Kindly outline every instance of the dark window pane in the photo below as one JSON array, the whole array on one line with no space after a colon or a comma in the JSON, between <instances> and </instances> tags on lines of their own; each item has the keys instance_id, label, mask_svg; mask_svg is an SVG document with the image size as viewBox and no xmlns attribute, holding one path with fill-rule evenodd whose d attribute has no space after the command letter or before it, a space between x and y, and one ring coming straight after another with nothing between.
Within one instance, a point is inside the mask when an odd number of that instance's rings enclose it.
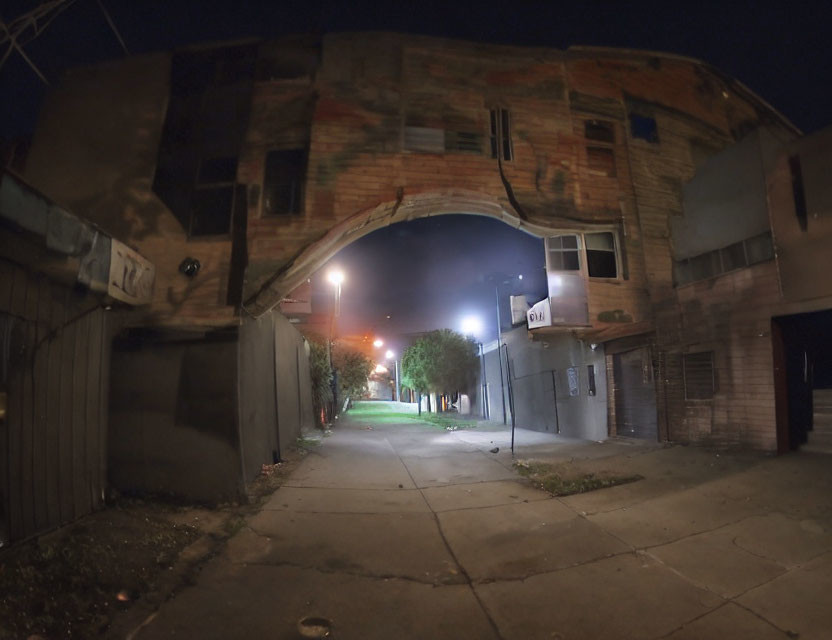
<instances>
[{"instance_id":1,"label":"dark window pane","mask_svg":"<svg viewBox=\"0 0 832 640\"><path fill-rule=\"evenodd\" d=\"M702 280L710 278L718 274L721 268L718 252L713 251L690 258L689 262L692 280Z\"/></svg>"},{"instance_id":2,"label":"dark window pane","mask_svg":"<svg viewBox=\"0 0 832 640\"><path fill-rule=\"evenodd\" d=\"M590 277L609 278L613 278L617 277L617 269L615 251L609 251L593 250L587 249L587 264L588 274Z\"/></svg>"},{"instance_id":3,"label":"dark window pane","mask_svg":"<svg viewBox=\"0 0 832 640\"><path fill-rule=\"evenodd\" d=\"M512 160L511 137L510 130L510 119L508 110L501 110L501 123L502 143L503 159L507 161Z\"/></svg>"},{"instance_id":4,"label":"dark window pane","mask_svg":"<svg viewBox=\"0 0 832 640\"><path fill-rule=\"evenodd\" d=\"M631 134L633 138L637 138L646 140L652 143L659 143L656 120L654 118L633 113L630 117Z\"/></svg>"},{"instance_id":5,"label":"dark window pane","mask_svg":"<svg viewBox=\"0 0 832 640\"><path fill-rule=\"evenodd\" d=\"M686 260L681 261L674 261L673 268L674 284L678 286L689 283L692 279L689 262Z\"/></svg>"},{"instance_id":6,"label":"dark window pane","mask_svg":"<svg viewBox=\"0 0 832 640\"><path fill-rule=\"evenodd\" d=\"M197 189L194 193L192 203L191 236L222 234L229 234L233 202L234 186L226 186L215 188Z\"/></svg>"},{"instance_id":7,"label":"dark window pane","mask_svg":"<svg viewBox=\"0 0 832 640\"><path fill-rule=\"evenodd\" d=\"M595 120L589 120L585 122L585 137L590 140L594 140L604 142L614 143L615 139L613 124L611 122Z\"/></svg>"},{"instance_id":8,"label":"dark window pane","mask_svg":"<svg viewBox=\"0 0 832 640\"><path fill-rule=\"evenodd\" d=\"M745 246L748 263L749 265L772 259L774 256L774 251L770 232L765 233L754 237L745 241Z\"/></svg>"},{"instance_id":9,"label":"dark window pane","mask_svg":"<svg viewBox=\"0 0 832 640\"><path fill-rule=\"evenodd\" d=\"M233 182L236 180L237 164L237 157L222 157L220 158L209 158L202 161L199 172L198 184L209 184Z\"/></svg>"},{"instance_id":10,"label":"dark window pane","mask_svg":"<svg viewBox=\"0 0 832 640\"><path fill-rule=\"evenodd\" d=\"M742 268L746 266L745 259L745 254L742 242L731 245L720 250L722 262L722 271L725 272Z\"/></svg>"},{"instance_id":11,"label":"dark window pane","mask_svg":"<svg viewBox=\"0 0 832 640\"><path fill-rule=\"evenodd\" d=\"M263 190L263 215L283 215L300 213L302 209L302 190L304 185L306 166L306 152L302 149L272 151L267 154Z\"/></svg>"},{"instance_id":12,"label":"dark window pane","mask_svg":"<svg viewBox=\"0 0 832 640\"><path fill-rule=\"evenodd\" d=\"M578 241L577 236L573 235L567 235L565 236L560 236L563 248L569 248L578 249Z\"/></svg>"}]
</instances>

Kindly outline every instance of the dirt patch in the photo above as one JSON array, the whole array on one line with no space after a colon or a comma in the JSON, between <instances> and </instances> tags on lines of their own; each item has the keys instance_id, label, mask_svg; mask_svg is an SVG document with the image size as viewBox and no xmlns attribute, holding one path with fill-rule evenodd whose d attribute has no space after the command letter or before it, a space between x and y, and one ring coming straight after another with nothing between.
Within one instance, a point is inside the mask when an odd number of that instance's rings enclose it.
<instances>
[{"instance_id":1,"label":"dirt patch","mask_svg":"<svg viewBox=\"0 0 832 640\"><path fill-rule=\"evenodd\" d=\"M120 499L104 510L85 517L56 531L0 552L0 640L36 637L61 638L124 637L181 587L194 581L202 564L221 550L224 543L244 526L246 518L258 511L267 497L276 490L304 456L305 450L291 451L285 461L276 465L264 465L259 478L248 487L248 504L227 504L210 507L176 504L148 499Z\"/></svg>"},{"instance_id":2,"label":"dirt patch","mask_svg":"<svg viewBox=\"0 0 832 640\"><path fill-rule=\"evenodd\" d=\"M587 492L642 480L643 476L637 474L623 475L606 471L584 472L572 468L567 464L558 465L526 460L517 460L513 465L520 475L527 477L535 486L544 490L555 496L564 496Z\"/></svg>"}]
</instances>

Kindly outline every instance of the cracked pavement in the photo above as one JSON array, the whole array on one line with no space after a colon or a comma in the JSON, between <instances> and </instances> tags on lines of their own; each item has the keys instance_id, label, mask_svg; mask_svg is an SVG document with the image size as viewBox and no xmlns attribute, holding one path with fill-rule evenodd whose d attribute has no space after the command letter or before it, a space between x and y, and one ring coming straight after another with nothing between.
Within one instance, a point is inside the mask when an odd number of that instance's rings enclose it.
<instances>
[{"instance_id":1,"label":"cracked pavement","mask_svg":"<svg viewBox=\"0 0 832 640\"><path fill-rule=\"evenodd\" d=\"M218 555L207 563L194 584L180 592L130 637L144 639L177 637L228 638L299 638L298 621L307 615L331 620L333 638L529 639L640 638L683 640L702 638L830 638L832 623L832 455L796 453L776 458L757 454L720 454L693 447L665 447L624 441L584 442L518 430L517 457L567 464L578 470L642 474L644 481L557 499L531 486L513 471L507 431L490 426L473 431L446 431L412 421L396 424L344 418Z\"/></svg>"}]
</instances>

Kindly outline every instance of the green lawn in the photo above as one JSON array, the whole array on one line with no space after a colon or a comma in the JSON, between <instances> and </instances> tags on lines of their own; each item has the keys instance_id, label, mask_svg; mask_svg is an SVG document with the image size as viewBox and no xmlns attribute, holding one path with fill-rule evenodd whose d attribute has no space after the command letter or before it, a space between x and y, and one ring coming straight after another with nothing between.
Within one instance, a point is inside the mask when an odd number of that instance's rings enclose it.
<instances>
[{"instance_id":1,"label":"green lawn","mask_svg":"<svg viewBox=\"0 0 832 640\"><path fill-rule=\"evenodd\" d=\"M444 430L450 426L462 429L475 427L477 423L473 420L460 419L459 415L452 413L446 413L440 414L423 412L421 416L417 414L391 411L388 404L380 402L358 402L346 413L350 418L356 420L383 424L416 422Z\"/></svg>"}]
</instances>

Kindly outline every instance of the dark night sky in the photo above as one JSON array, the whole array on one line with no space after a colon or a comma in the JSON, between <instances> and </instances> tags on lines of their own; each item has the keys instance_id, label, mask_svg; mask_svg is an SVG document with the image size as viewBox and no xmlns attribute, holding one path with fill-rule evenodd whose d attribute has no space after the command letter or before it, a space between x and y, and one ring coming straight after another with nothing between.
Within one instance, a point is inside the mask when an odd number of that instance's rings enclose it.
<instances>
[{"instance_id":1,"label":"dark night sky","mask_svg":"<svg viewBox=\"0 0 832 640\"><path fill-rule=\"evenodd\" d=\"M746 84L807 133L831 123L832 49L829 45L830 2L704 1L682 5L672 2L525 2L459 1L384 2L320 0L289 1L139 0L103 0L132 53L171 49L185 44L250 36L272 37L290 33L319 33L359 30L391 30L498 43L564 48L578 44L666 51L702 59ZM348 314L371 308L373 317L362 321L383 331L409 331L434 328L438 319L455 329L465 306L491 315L493 290L479 283L483 273L529 271L543 264L539 242L494 221L478 218L476 228L468 221L463 232L455 218L436 218L389 228L360 240L335 258L352 272L344 288L344 327L349 324ZM76 0L25 50L53 83L65 68L123 55L95 0ZM15 52L0 70L0 138L27 135L34 127L44 86ZM41 0L0 0L0 18L7 22L39 4ZM389 312L403 323L387 328L381 327ZM374 284L358 288L358 282Z\"/></svg>"},{"instance_id":2,"label":"dark night sky","mask_svg":"<svg viewBox=\"0 0 832 640\"><path fill-rule=\"evenodd\" d=\"M341 318L337 326L345 333L362 333L368 330L388 340L395 340L393 336L447 327L458 330L463 316L474 315L483 321L485 331L476 337L482 340L496 339L495 283L522 274L524 280L501 286L502 294L526 294L530 304L546 297L545 259L542 240L490 218L466 215L444 215L392 225L363 237L342 250L312 280L319 309L326 309L331 299L332 286L324 279L330 268L339 267L347 277L342 288ZM502 310L505 328L509 311L507 300L503 300Z\"/></svg>"}]
</instances>

